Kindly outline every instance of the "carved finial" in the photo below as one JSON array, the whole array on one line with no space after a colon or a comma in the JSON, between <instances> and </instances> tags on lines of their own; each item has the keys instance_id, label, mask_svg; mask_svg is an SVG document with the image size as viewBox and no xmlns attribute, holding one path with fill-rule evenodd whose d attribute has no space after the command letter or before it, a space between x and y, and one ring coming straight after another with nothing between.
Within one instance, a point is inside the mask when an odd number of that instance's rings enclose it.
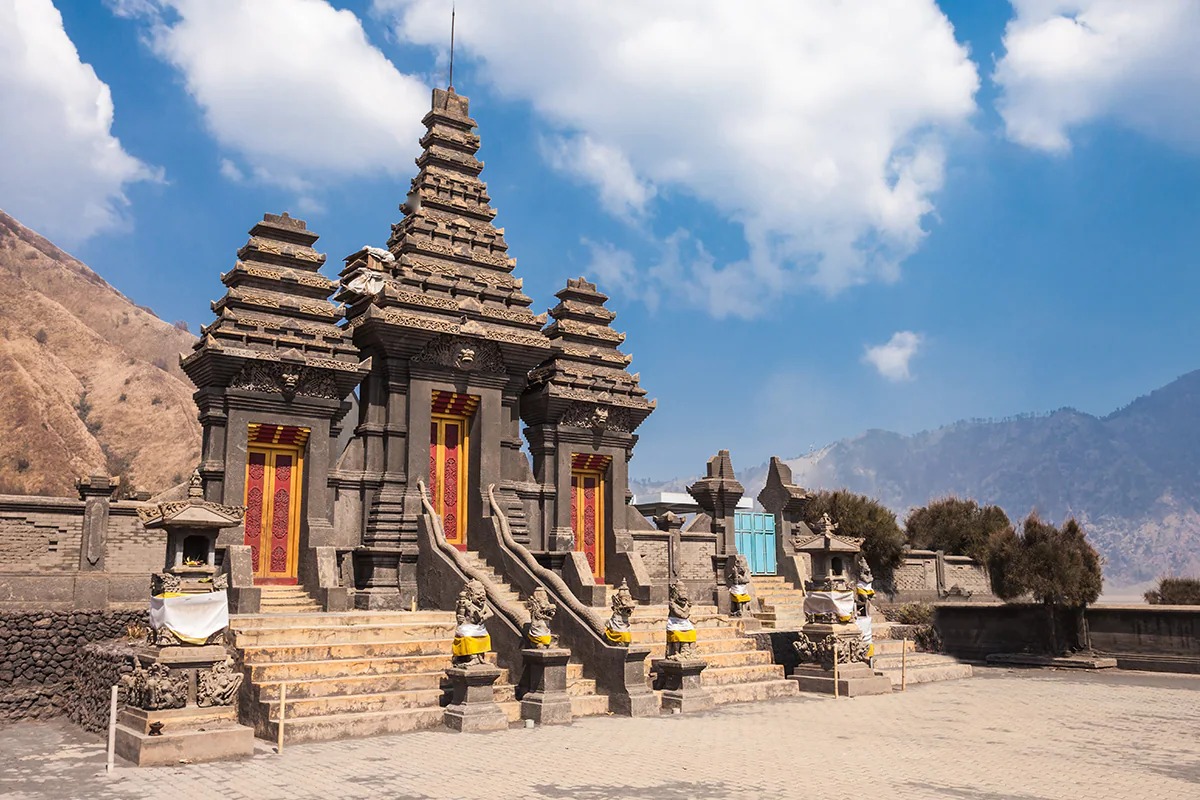
<instances>
[{"instance_id":1,"label":"carved finial","mask_svg":"<svg viewBox=\"0 0 1200 800\"><path fill-rule=\"evenodd\" d=\"M188 493L189 498L203 498L203 480L197 467L193 472L189 480Z\"/></svg>"},{"instance_id":2,"label":"carved finial","mask_svg":"<svg viewBox=\"0 0 1200 800\"><path fill-rule=\"evenodd\" d=\"M452 3L452 19L450 45L449 70L448 87L448 91L454 93L453 77L454 57L455 31L455 26L456 6Z\"/></svg>"}]
</instances>

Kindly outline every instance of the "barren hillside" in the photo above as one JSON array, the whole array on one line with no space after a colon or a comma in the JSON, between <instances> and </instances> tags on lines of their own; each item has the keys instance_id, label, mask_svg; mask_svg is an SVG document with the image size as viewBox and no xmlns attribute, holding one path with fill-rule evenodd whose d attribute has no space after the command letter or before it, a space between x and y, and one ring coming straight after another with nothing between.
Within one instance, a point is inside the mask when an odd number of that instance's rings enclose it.
<instances>
[{"instance_id":1,"label":"barren hillside","mask_svg":"<svg viewBox=\"0 0 1200 800\"><path fill-rule=\"evenodd\" d=\"M78 476L93 474L121 475L127 486L158 491L180 480L198 463L200 430L191 396L193 388L178 367L178 353L189 351L196 337L163 321L123 296L85 265L0 210L0 273L5 289L0 294L0 493L71 496Z\"/></svg>"}]
</instances>

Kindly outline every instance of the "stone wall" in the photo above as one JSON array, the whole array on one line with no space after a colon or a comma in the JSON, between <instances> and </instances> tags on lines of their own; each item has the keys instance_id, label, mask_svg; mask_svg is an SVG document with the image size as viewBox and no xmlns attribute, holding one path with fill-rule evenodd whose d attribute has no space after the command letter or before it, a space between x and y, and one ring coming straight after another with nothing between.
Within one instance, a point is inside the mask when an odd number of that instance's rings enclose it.
<instances>
[{"instance_id":1,"label":"stone wall","mask_svg":"<svg viewBox=\"0 0 1200 800\"><path fill-rule=\"evenodd\" d=\"M639 532L633 532L633 545L635 552L639 553L652 581L656 583L667 583L669 579L669 536L658 532Z\"/></svg>"},{"instance_id":2,"label":"stone wall","mask_svg":"<svg viewBox=\"0 0 1200 800\"><path fill-rule=\"evenodd\" d=\"M0 612L0 722L59 715L66 711L66 701L75 680L76 660L84 646L91 642L123 636L127 626L133 623L148 624L147 611L45 611L41 612Z\"/></svg>"},{"instance_id":3,"label":"stone wall","mask_svg":"<svg viewBox=\"0 0 1200 800\"><path fill-rule=\"evenodd\" d=\"M119 684L121 677L132 673L134 647L125 637L89 643L83 646L76 655L72 676L66 685L64 709L68 720L86 730L101 733L107 729L110 710L111 687ZM118 694L118 708L125 703L123 687Z\"/></svg>"},{"instance_id":4,"label":"stone wall","mask_svg":"<svg viewBox=\"0 0 1200 800\"><path fill-rule=\"evenodd\" d=\"M712 557L716 552L716 536L709 534L691 534L683 533L680 537L678 573L681 580L692 582L704 582L711 583L713 579L713 572Z\"/></svg>"},{"instance_id":5,"label":"stone wall","mask_svg":"<svg viewBox=\"0 0 1200 800\"><path fill-rule=\"evenodd\" d=\"M907 550L904 554L902 563L897 567L893 575L894 596L887 598L891 602L935 601L949 597L989 601L994 601L986 568L981 564L966 556L947 555L939 552L923 550Z\"/></svg>"},{"instance_id":6,"label":"stone wall","mask_svg":"<svg viewBox=\"0 0 1200 800\"><path fill-rule=\"evenodd\" d=\"M1086 617L1092 647L1101 653L1115 657L1120 668L1200 673L1200 606L1115 606L1097 605L1087 608ZM1036 604L946 604L937 606L935 620L946 652L966 659L984 659L990 653L1033 651L1038 652L1046 650L1050 639L1049 617L1044 606ZM1056 623L1064 632L1076 624L1069 609L1061 609Z\"/></svg>"},{"instance_id":7,"label":"stone wall","mask_svg":"<svg viewBox=\"0 0 1200 800\"><path fill-rule=\"evenodd\" d=\"M47 609L97 609L144 605L150 574L162 570L165 558L165 534L144 529L137 516L137 502L92 498L90 512L83 501L67 498L0 496L0 610ZM103 559L91 566L81 558L82 536L88 516L96 511L104 515Z\"/></svg>"},{"instance_id":8,"label":"stone wall","mask_svg":"<svg viewBox=\"0 0 1200 800\"><path fill-rule=\"evenodd\" d=\"M84 505L81 501L62 498L0 496L0 571L62 572L78 570Z\"/></svg>"}]
</instances>

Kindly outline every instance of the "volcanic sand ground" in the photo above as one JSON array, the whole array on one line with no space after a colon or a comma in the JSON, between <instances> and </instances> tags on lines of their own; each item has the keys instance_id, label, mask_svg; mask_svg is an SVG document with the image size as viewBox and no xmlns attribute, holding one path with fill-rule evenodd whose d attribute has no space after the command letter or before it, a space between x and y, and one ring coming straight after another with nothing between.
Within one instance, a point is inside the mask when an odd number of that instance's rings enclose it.
<instances>
[{"instance_id":1,"label":"volcanic sand ground","mask_svg":"<svg viewBox=\"0 0 1200 800\"><path fill-rule=\"evenodd\" d=\"M648 719L588 718L566 727L521 729L469 736L440 731L287 747L281 756L262 740L252 760L140 770L121 763L112 777L104 775L104 743L62 721L21 723L0 728L0 797L18 800L53 798L157 798L161 800L311 798L346 800L353 798L621 798L625 800L700 800L704 798L944 798L978 800L1200 798L1200 677L1126 672L1097 673L977 668L975 679L914 687L904 694L846 699L810 697L721 708L706 714Z\"/></svg>"}]
</instances>

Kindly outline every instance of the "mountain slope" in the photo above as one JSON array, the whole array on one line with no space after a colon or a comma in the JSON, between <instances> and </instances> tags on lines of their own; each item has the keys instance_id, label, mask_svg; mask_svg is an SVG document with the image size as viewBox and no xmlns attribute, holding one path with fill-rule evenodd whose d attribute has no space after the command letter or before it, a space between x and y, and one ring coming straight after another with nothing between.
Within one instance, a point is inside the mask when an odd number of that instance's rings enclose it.
<instances>
[{"instance_id":1,"label":"mountain slope","mask_svg":"<svg viewBox=\"0 0 1200 800\"><path fill-rule=\"evenodd\" d=\"M787 459L797 483L810 488L846 488L878 498L901 516L909 509L950 494L1001 505L1017 523L1033 509L1054 523L1075 515L1106 559L1105 574L1110 581L1121 584L1149 580L1163 574L1200 574L1200 370L1188 374L1102 419L1067 408L1042 416L1026 416L1000 421L966 421L907 437L878 429L831 445L809 456ZM748 496L755 497L766 479L766 464L738 472ZM646 482L634 490L653 491L659 488Z\"/></svg>"},{"instance_id":2,"label":"mountain slope","mask_svg":"<svg viewBox=\"0 0 1200 800\"><path fill-rule=\"evenodd\" d=\"M77 476L100 473L120 474L129 485L154 491L166 488L184 477L198 463L200 429L191 397L193 388L177 366L178 354L189 350L196 339L134 304L79 261L0 211L0 273L5 289L0 295L0 492L71 496Z\"/></svg>"}]
</instances>

